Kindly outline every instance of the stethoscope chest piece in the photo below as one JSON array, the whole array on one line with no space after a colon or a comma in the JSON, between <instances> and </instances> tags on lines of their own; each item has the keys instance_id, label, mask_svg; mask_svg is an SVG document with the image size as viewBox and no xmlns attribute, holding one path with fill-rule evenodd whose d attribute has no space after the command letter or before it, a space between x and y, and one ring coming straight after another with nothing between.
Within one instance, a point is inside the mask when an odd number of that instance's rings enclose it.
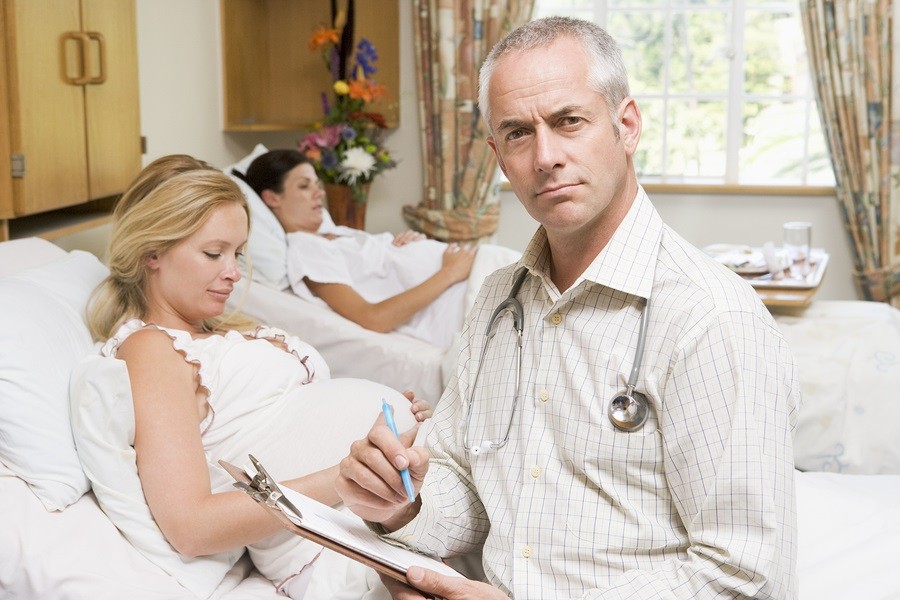
<instances>
[{"instance_id":1,"label":"stethoscope chest piece","mask_svg":"<svg viewBox=\"0 0 900 600\"><path fill-rule=\"evenodd\" d=\"M613 398L608 407L608 417L616 429L625 432L632 432L638 430L646 423L648 416L648 400L643 394L629 390Z\"/></svg>"}]
</instances>

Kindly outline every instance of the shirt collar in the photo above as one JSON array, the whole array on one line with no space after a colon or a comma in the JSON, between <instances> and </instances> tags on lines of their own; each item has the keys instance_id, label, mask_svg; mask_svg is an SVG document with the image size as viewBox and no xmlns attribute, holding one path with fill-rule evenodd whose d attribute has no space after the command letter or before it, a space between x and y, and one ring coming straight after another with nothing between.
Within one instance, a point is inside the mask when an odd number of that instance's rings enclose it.
<instances>
[{"instance_id":1,"label":"shirt collar","mask_svg":"<svg viewBox=\"0 0 900 600\"><path fill-rule=\"evenodd\" d=\"M664 224L642 187L638 186L638 191L632 206L606 246L596 257L572 287L576 287L585 280L646 299L650 297ZM534 275L540 277L550 288L550 252L545 229L540 226L526 248L520 263Z\"/></svg>"}]
</instances>

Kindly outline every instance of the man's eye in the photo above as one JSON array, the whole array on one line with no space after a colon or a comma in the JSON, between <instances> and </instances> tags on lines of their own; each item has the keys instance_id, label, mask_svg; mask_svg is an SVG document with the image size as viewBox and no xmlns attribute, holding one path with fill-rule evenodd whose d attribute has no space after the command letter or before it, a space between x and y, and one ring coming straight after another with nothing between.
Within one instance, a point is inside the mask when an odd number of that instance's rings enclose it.
<instances>
[{"instance_id":1,"label":"man's eye","mask_svg":"<svg viewBox=\"0 0 900 600\"><path fill-rule=\"evenodd\" d=\"M518 129L510 132L506 137L507 141L512 141L520 138L525 135L525 130Z\"/></svg>"},{"instance_id":2,"label":"man's eye","mask_svg":"<svg viewBox=\"0 0 900 600\"><path fill-rule=\"evenodd\" d=\"M569 126L576 125L580 123L582 119L576 116L568 116L562 119L562 124L565 126Z\"/></svg>"}]
</instances>

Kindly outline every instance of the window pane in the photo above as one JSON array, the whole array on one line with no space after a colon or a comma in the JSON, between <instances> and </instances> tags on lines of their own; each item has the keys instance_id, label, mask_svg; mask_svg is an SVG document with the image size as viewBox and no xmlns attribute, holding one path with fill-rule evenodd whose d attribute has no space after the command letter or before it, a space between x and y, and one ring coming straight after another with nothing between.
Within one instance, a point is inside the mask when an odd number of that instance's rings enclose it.
<instances>
[{"instance_id":1,"label":"window pane","mask_svg":"<svg viewBox=\"0 0 900 600\"><path fill-rule=\"evenodd\" d=\"M725 174L726 160L726 101L689 100L669 100L666 124L666 150L667 163L665 168L667 179L678 181L678 177L691 178L715 178L721 181Z\"/></svg>"},{"instance_id":2,"label":"window pane","mask_svg":"<svg viewBox=\"0 0 900 600\"><path fill-rule=\"evenodd\" d=\"M634 159L636 171L640 175L654 178L658 178L664 175L663 166L664 149L663 145L664 125L663 109L664 105L663 101L659 99L645 99L638 103L642 118L642 134Z\"/></svg>"},{"instance_id":3,"label":"window pane","mask_svg":"<svg viewBox=\"0 0 900 600\"><path fill-rule=\"evenodd\" d=\"M631 95L650 93L660 94L664 91L666 58L665 37L665 15L660 13L622 13L618 12L609 14L608 31L614 32L623 54L623 59L628 71Z\"/></svg>"},{"instance_id":4,"label":"window pane","mask_svg":"<svg viewBox=\"0 0 900 600\"><path fill-rule=\"evenodd\" d=\"M728 30L728 17L724 12L714 11L679 11L672 14L672 36L671 51L669 55L670 65L670 90L674 92L708 92L727 93L730 64L727 38Z\"/></svg>"},{"instance_id":5,"label":"window pane","mask_svg":"<svg viewBox=\"0 0 900 600\"><path fill-rule=\"evenodd\" d=\"M740 152L741 174L740 179L742 183L781 185L796 185L802 183L802 174L805 168L804 162L805 148L805 130L807 118L805 101L762 101L744 103L744 129L743 144Z\"/></svg>"},{"instance_id":6,"label":"window pane","mask_svg":"<svg viewBox=\"0 0 900 600\"><path fill-rule=\"evenodd\" d=\"M533 18L539 18L547 16L567 16L589 20L593 20L594 14L594 0L557 0L551 1L536 2Z\"/></svg>"},{"instance_id":7,"label":"window pane","mask_svg":"<svg viewBox=\"0 0 900 600\"><path fill-rule=\"evenodd\" d=\"M832 163L827 147L825 136L821 126L821 121L815 104L810 104L808 115L808 125L810 132L807 151L808 161L808 176L804 184L814 186L834 186L836 182Z\"/></svg>"},{"instance_id":8,"label":"window pane","mask_svg":"<svg viewBox=\"0 0 900 600\"><path fill-rule=\"evenodd\" d=\"M806 95L810 92L809 75L806 60L806 52L801 22L796 12L777 12L747 11L744 38L745 59L744 66L744 88L747 93L758 95Z\"/></svg>"}]
</instances>

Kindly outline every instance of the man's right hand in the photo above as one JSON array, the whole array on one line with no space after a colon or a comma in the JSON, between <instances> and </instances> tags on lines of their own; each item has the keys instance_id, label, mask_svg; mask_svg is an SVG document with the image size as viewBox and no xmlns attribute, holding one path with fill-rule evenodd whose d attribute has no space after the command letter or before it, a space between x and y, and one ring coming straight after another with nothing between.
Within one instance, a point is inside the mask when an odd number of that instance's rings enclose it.
<instances>
[{"instance_id":1,"label":"man's right hand","mask_svg":"<svg viewBox=\"0 0 900 600\"><path fill-rule=\"evenodd\" d=\"M347 507L363 519L381 524L387 531L392 531L406 524L418 514L419 502L410 503L403 485L399 470L403 468L409 469L415 492L417 496L428 469L429 453L424 447L412 447L418 427L402 433L399 440L387 426L383 415L379 415L366 438L353 443L349 455L341 461L335 489Z\"/></svg>"}]
</instances>

